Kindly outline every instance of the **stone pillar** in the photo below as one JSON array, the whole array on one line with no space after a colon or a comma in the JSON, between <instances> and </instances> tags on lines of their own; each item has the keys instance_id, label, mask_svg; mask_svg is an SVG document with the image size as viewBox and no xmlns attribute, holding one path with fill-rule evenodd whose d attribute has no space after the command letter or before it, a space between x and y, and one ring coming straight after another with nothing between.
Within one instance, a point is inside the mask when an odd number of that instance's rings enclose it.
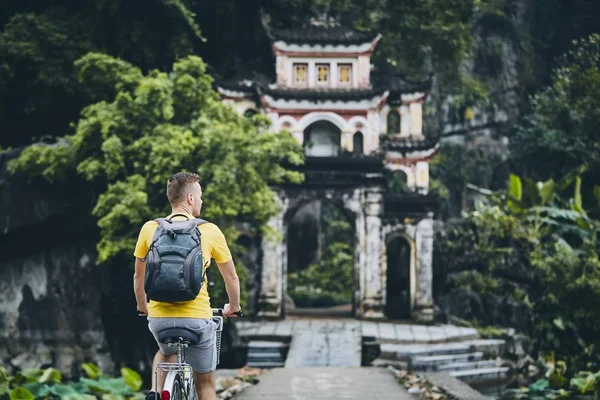
<instances>
[{"instance_id":1,"label":"stone pillar","mask_svg":"<svg viewBox=\"0 0 600 400\"><path fill-rule=\"evenodd\" d=\"M410 113L409 108L407 105L403 105L400 109L401 123L401 136L409 136L410 134Z\"/></svg>"},{"instance_id":2,"label":"stone pillar","mask_svg":"<svg viewBox=\"0 0 600 400\"><path fill-rule=\"evenodd\" d=\"M380 116L378 112L374 110L369 110L367 114L368 129L365 129L363 133L364 135L364 142L363 147L365 155L368 155L378 150L379 146L379 137L378 124Z\"/></svg>"},{"instance_id":3,"label":"stone pillar","mask_svg":"<svg viewBox=\"0 0 600 400\"><path fill-rule=\"evenodd\" d=\"M410 103L410 132L411 136L422 136L422 105L420 102Z\"/></svg>"},{"instance_id":4,"label":"stone pillar","mask_svg":"<svg viewBox=\"0 0 600 400\"><path fill-rule=\"evenodd\" d=\"M362 290L363 296L361 307L363 317L368 318L383 318L383 307L384 301L383 297L382 256L382 237L381 230L382 228L381 215L383 211L383 195L378 191L365 191L364 242L364 255L362 267L364 271L362 284L364 289Z\"/></svg>"},{"instance_id":5,"label":"stone pillar","mask_svg":"<svg viewBox=\"0 0 600 400\"><path fill-rule=\"evenodd\" d=\"M417 190L421 193L425 194L428 192L429 184L429 163L426 161L420 161L416 163L416 174L415 172Z\"/></svg>"},{"instance_id":6,"label":"stone pillar","mask_svg":"<svg viewBox=\"0 0 600 400\"><path fill-rule=\"evenodd\" d=\"M370 56L358 56L358 74L354 75L358 77L358 87L362 88L366 88L370 87Z\"/></svg>"},{"instance_id":7,"label":"stone pillar","mask_svg":"<svg viewBox=\"0 0 600 400\"><path fill-rule=\"evenodd\" d=\"M286 70L287 62L287 56L281 55L276 56L276 70L277 84L281 86L286 86L290 85L292 80L291 77L288 80L288 75Z\"/></svg>"},{"instance_id":8,"label":"stone pillar","mask_svg":"<svg viewBox=\"0 0 600 400\"><path fill-rule=\"evenodd\" d=\"M432 267L433 245L433 239L434 235L433 226L433 216L430 212L428 216L417 224L416 235L417 261L417 287L415 303L415 307L413 311L414 318L420 322L431 322L434 318L432 284L433 278Z\"/></svg>"},{"instance_id":9,"label":"stone pillar","mask_svg":"<svg viewBox=\"0 0 600 400\"><path fill-rule=\"evenodd\" d=\"M341 150L346 150L344 151L352 152L353 150L353 132L349 131L343 131L341 134Z\"/></svg>"},{"instance_id":10,"label":"stone pillar","mask_svg":"<svg viewBox=\"0 0 600 400\"><path fill-rule=\"evenodd\" d=\"M280 200L280 212L268 222L269 229L273 231L275 237L263 237L261 246L262 248L262 263L261 290L258 302L258 315L262 317L279 318L282 316L283 285L287 259L286 248L282 240L285 234L284 229L284 216L286 209L286 202Z\"/></svg>"}]
</instances>

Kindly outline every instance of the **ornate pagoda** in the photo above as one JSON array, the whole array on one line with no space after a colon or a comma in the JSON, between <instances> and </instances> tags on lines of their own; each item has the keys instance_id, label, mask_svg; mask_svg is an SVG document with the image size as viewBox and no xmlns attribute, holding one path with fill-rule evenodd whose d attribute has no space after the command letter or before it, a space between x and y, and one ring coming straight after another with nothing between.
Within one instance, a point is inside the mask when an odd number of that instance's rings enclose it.
<instances>
[{"instance_id":1,"label":"ornate pagoda","mask_svg":"<svg viewBox=\"0 0 600 400\"><path fill-rule=\"evenodd\" d=\"M412 82L396 74L372 74L371 58L382 36L378 34L314 22L302 28L282 30L266 28L276 60L276 77L272 80L256 75L236 78L216 83L217 89L225 103L231 104L240 114L263 113L270 118L275 132L288 130L305 149L306 162L302 169L306 177L304 185L277 187L282 208L282 213L271 221L271 226L281 232L286 232L290 217L304 202L316 199L328 199L336 202L354 217L356 234L354 314L359 317L374 318L413 318L424 321L431 320L433 311L431 258L433 235L433 214L437 202L428 194L429 178L429 161L438 150L438 141L427 139L423 134L423 105L430 88L430 81ZM287 288L287 243L284 237L280 243L262 242L263 262L258 309L263 316L285 317L284 299ZM401 177L406 193L392 195L387 192L386 170L393 171ZM389 258L402 259L401 267L391 267ZM390 268L403 268L402 272L390 277Z\"/></svg>"}]
</instances>

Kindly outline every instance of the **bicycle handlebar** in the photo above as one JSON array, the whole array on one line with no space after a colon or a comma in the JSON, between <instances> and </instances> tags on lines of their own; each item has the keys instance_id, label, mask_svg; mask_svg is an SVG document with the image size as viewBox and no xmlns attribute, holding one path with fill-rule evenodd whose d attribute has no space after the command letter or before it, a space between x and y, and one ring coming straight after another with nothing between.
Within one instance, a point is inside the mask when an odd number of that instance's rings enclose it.
<instances>
[{"instance_id":1,"label":"bicycle handlebar","mask_svg":"<svg viewBox=\"0 0 600 400\"><path fill-rule=\"evenodd\" d=\"M213 313L214 314L215 314L219 316L223 316L223 309L221 308L213 308L211 309ZM243 314L241 310L235 314L239 317L243 316ZM142 315L138 309L138 316L142 317L146 317L146 315Z\"/></svg>"},{"instance_id":2,"label":"bicycle handlebar","mask_svg":"<svg viewBox=\"0 0 600 400\"><path fill-rule=\"evenodd\" d=\"M213 308L212 310L213 314L215 314L219 316L223 316L223 309L221 308ZM237 315L235 316L242 317L243 315L243 314L242 310L239 311L233 314Z\"/></svg>"}]
</instances>

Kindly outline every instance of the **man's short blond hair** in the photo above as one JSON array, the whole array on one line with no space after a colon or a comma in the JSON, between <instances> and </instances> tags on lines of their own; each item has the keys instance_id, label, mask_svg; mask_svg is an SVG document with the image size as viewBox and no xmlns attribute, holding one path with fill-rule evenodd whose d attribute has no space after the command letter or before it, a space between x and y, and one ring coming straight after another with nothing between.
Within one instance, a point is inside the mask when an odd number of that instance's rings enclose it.
<instances>
[{"instance_id":1,"label":"man's short blond hair","mask_svg":"<svg viewBox=\"0 0 600 400\"><path fill-rule=\"evenodd\" d=\"M179 172L174 174L168 179L167 186L167 196L171 206L177 206L184 202L186 195L191 192L190 187L193 183L199 182L199 175L193 173L187 172Z\"/></svg>"}]
</instances>

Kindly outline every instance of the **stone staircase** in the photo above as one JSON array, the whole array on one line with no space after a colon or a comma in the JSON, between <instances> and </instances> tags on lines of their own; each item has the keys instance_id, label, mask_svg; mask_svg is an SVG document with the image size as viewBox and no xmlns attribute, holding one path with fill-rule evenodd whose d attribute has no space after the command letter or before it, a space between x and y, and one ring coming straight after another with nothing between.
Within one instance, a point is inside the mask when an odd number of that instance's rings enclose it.
<instances>
[{"instance_id":1,"label":"stone staircase","mask_svg":"<svg viewBox=\"0 0 600 400\"><path fill-rule=\"evenodd\" d=\"M500 356L505 344L503 340L487 339L468 339L442 343L429 343L425 342L408 344L396 343L381 343L381 356L375 361L374 365L391 365L399 368L408 369L414 372L446 372L455 377L468 382L476 380L495 380L505 378L509 372L509 368L502 366L503 362Z\"/></svg>"},{"instance_id":2,"label":"stone staircase","mask_svg":"<svg viewBox=\"0 0 600 400\"><path fill-rule=\"evenodd\" d=\"M277 341L263 341L253 340L248 343L247 366L254 368L279 368L284 367L287 353L289 349L289 345L283 342Z\"/></svg>"},{"instance_id":3,"label":"stone staircase","mask_svg":"<svg viewBox=\"0 0 600 400\"><path fill-rule=\"evenodd\" d=\"M236 321L238 335L248 348L248 366L260 368L296 367L303 366L342 366L355 365L393 366L402 369L409 369L414 372L448 373L470 384L474 382L502 380L510 373L501 357L506 346L504 340L481 339L476 329L447 325L419 325L380 321L363 321L351 319L330 319L292 318L280 321Z\"/></svg>"}]
</instances>

